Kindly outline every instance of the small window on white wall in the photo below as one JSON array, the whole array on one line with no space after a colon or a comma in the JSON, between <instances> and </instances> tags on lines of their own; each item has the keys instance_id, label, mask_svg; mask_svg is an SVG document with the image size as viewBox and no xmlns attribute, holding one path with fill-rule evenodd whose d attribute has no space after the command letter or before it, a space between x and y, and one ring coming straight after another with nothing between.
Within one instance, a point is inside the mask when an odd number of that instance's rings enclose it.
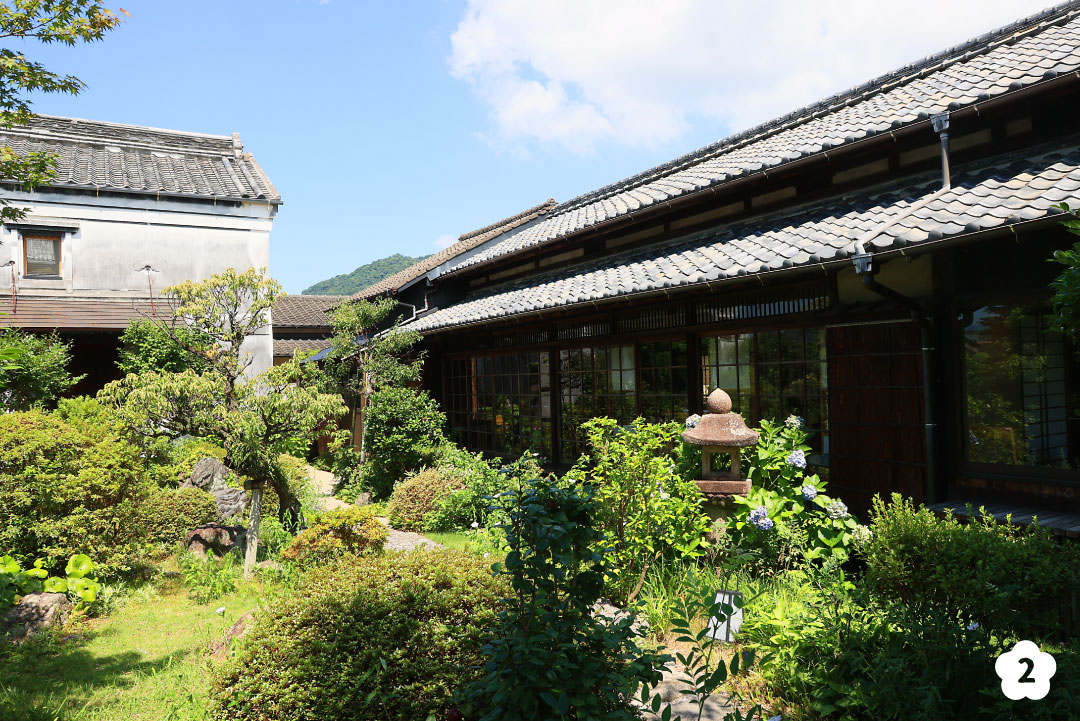
<instances>
[{"instance_id":1,"label":"small window on white wall","mask_svg":"<svg viewBox=\"0 0 1080 721\"><path fill-rule=\"evenodd\" d=\"M57 235L36 235L23 234L24 254L24 275L29 276L59 277L61 273L60 255L61 245L61 238Z\"/></svg>"}]
</instances>

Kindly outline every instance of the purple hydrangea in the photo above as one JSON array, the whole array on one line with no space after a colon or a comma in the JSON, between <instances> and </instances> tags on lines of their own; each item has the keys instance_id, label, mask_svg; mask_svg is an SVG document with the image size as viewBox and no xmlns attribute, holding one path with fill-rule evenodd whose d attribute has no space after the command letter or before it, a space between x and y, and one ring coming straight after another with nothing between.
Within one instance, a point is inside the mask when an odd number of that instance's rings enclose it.
<instances>
[{"instance_id":1,"label":"purple hydrangea","mask_svg":"<svg viewBox=\"0 0 1080 721\"><path fill-rule=\"evenodd\" d=\"M800 469L806 468L807 463L804 451L798 449L793 451L786 457L786 461L788 464Z\"/></svg>"},{"instance_id":2,"label":"purple hydrangea","mask_svg":"<svg viewBox=\"0 0 1080 721\"><path fill-rule=\"evenodd\" d=\"M685 428L690 429L695 428L701 420L701 416L697 414L693 414L686 418L685 423Z\"/></svg>"},{"instance_id":3,"label":"purple hydrangea","mask_svg":"<svg viewBox=\"0 0 1080 721\"><path fill-rule=\"evenodd\" d=\"M807 501L812 501L816 498L818 494L818 490L814 486L808 485L804 485L801 490L803 498Z\"/></svg>"},{"instance_id":4,"label":"purple hydrangea","mask_svg":"<svg viewBox=\"0 0 1080 721\"><path fill-rule=\"evenodd\" d=\"M830 518L837 519L845 518L848 514L848 508L842 501L837 500L830 503L826 508L826 510Z\"/></svg>"},{"instance_id":5,"label":"purple hydrangea","mask_svg":"<svg viewBox=\"0 0 1080 721\"><path fill-rule=\"evenodd\" d=\"M802 417L792 414L786 418L784 423L787 428L797 429L802 427L806 424Z\"/></svg>"},{"instance_id":6,"label":"purple hydrangea","mask_svg":"<svg viewBox=\"0 0 1080 721\"><path fill-rule=\"evenodd\" d=\"M768 512L765 506L760 506L749 512L749 522L759 529L765 531L771 530L775 524L767 515Z\"/></svg>"}]
</instances>

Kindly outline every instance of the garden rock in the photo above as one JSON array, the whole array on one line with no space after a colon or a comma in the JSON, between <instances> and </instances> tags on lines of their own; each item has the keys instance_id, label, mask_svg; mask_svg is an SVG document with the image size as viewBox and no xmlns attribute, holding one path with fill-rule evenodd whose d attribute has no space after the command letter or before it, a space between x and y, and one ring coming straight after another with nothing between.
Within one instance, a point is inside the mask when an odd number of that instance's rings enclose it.
<instances>
[{"instance_id":1,"label":"garden rock","mask_svg":"<svg viewBox=\"0 0 1080 721\"><path fill-rule=\"evenodd\" d=\"M65 593L31 593L23 597L20 603L9 610L0 618L0 636L15 643L19 643L37 632L66 622L72 610L72 605Z\"/></svg>"},{"instance_id":2,"label":"garden rock","mask_svg":"<svg viewBox=\"0 0 1080 721\"><path fill-rule=\"evenodd\" d=\"M212 457L206 457L197 462L193 468L190 478L181 485L181 487L195 487L209 492L215 498L220 518L226 520L242 513L246 505L246 494L242 489L229 487L226 482L228 478L235 476L234 472L222 463L219 459Z\"/></svg>"},{"instance_id":3,"label":"garden rock","mask_svg":"<svg viewBox=\"0 0 1080 721\"><path fill-rule=\"evenodd\" d=\"M598 603L593 607L593 615L602 618L605 622L612 623L616 623L626 618L632 618L631 627L636 633L643 633L648 629L649 623L642 617L637 617L630 612L619 608L610 603L605 599L600 599Z\"/></svg>"},{"instance_id":4,"label":"garden rock","mask_svg":"<svg viewBox=\"0 0 1080 721\"><path fill-rule=\"evenodd\" d=\"M189 532L183 542L185 547L191 552L198 555L204 555L209 551L219 555L225 555L235 548L243 549L246 542L246 530L241 526L227 526L214 523L201 525Z\"/></svg>"}]
</instances>

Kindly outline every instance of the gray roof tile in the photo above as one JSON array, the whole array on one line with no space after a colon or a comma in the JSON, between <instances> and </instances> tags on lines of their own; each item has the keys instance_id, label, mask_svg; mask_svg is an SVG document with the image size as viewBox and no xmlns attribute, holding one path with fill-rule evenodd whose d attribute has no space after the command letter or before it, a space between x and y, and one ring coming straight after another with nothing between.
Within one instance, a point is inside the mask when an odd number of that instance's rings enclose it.
<instances>
[{"instance_id":1,"label":"gray roof tile","mask_svg":"<svg viewBox=\"0 0 1080 721\"><path fill-rule=\"evenodd\" d=\"M0 129L0 144L10 147L18 156L33 152L49 152L59 155L55 177L48 185L55 187L77 187L146 193L161 193L208 198L257 199L276 204L281 202L281 197L251 154L244 152L239 136L208 135L145 127L42 115L33 117L28 125Z\"/></svg>"},{"instance_id":2,"label":"gray roof tile","mask_svg":"<svg viewBox=\"0 0 1080 721\"><path fill-rule=\"evenodd\" d=\"M593 300L607 299L653 289L683 286L714 279L768 271L850 256L854 241L869 229L881 227L889 218L936 188L940 180L928 174L924 179L869 189L838 206L836 199L735 223L716 231L709 231L534 276L465 297L463 301L420 317L410 327L425 332ZM870 245L877 251L968 233L1010 222L1035 219L1058 212L1050 206L1080 189L1080 138L1059 146L1032 149L995 160L955 168L952 188L939 199L927 204L874 239ZM1005 199L984 191L1005 185L1029 197L1006 214L1001 211L1017 196ZM1037 185L1043 189L1029 194Z\"/></svg>"}]
</instances>

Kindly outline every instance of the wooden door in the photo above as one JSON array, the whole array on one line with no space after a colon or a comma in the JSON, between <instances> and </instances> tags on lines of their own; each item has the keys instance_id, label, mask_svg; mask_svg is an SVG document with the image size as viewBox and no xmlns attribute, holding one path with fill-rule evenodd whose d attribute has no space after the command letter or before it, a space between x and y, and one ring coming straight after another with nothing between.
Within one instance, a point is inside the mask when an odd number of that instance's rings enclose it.
<instances>
[{"instance_id":1,"label":"wooden door","mask_svg":"<svg viewBox=\"0 0 1080 721\"><path fill-rule=\"evenodd\" d=\"M926 470L924 442L921 341L919 328L915 323L903 322L834 327L827 330L829 385L830 470L829 494L841 497L852 512L865 519L874 494L888 495L898 492L922 502L926 500Z\"/></svg>"}]
</instances>

